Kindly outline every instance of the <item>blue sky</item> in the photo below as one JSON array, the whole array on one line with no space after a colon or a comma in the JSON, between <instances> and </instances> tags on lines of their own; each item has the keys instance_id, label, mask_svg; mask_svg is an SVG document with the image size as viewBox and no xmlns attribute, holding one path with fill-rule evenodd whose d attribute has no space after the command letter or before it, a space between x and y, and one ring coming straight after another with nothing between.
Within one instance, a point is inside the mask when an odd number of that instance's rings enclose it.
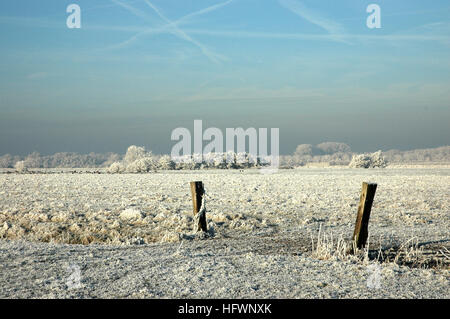
<instances>
[{"instance_id":1,"label":"blue sky","mask_svg":"<svg viewBox=\"0 0 450 319\"><path fill-rule=\"evenodd\" d=\"M193 119L202 119L205 127L280 127L280 150L282 154L292 153L297 144L331 141L346 142L356 151L424 148L450 144L450 4L447 0L421 1L371 1L349 0L334 1L260 0L182 0L88 0L18 0L0 2L0 154L25 154L35 151L45 154L63 151L90 152L122 152L131 144L145 145L156 153L169 153L173 143L169 134L177 127L193 128ZM74 2L81 7L82 29L68 29L66 7ZM381 7L381 29L368 29L366 7L373 2Z\"/></svg>"}]
</instances>

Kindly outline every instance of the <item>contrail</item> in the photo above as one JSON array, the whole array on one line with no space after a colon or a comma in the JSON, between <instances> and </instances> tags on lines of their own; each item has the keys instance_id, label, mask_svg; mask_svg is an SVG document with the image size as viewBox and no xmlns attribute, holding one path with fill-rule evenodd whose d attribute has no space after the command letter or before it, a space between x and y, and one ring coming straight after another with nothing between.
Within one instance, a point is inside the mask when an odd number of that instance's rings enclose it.
<instances>
[{"instance_id":1,"label":"contrail","mask_svg":"<svg viewBox=\"0 0 450 319\"><path fill-rule=\"evenodd\" d=\"M215 53L211 51L202 44L192 38L182 30L178 28L176 24L175 24L162 14L159 9L154 6L150 1L144 0L146 4L156 12L160 18L167 22L170 29L172 29L171 33L186 41L190 42L196 46L201 50L204 55L214 62L218 63L221 60L225 60L226 58ZM211 9L209 10L205 9L202 11L208 12L213 10Z\"/></svg>"},{"instance_id":2,"label":"contrail","mask_svg":"<svg viewBox=\"0 0 450 319\"><path fill-rule=\"evenodd\" d=\"M221 60L227 60L227 58L213 52L200 43L178 28L178 25L187 20L195 16L202 15L216 10L229 4L235 0L229 0L225 2L214 5L189 14L175 21L171 21L161 13L161 11L150 2L145 0L146 4L159 15L158 16L168 24L158 28L150 28L139 32L125 41L108 48L113 49L122 48L137 40L142 36L150 34L157 34L167 32L169 32L180 38L193 44L199 48L204 55L214 62L218 63ZM146 17L142 11L136 9L129 5L127 5L118 0L110 0L137 16Z\"/></svg>"},{"instance_id":3,"label":"contrail","mask_svg":"<svg viewBox=\"0 0 450 319\"><path fill-rule=\"evenodd\" d=\"M122 2L118 0L110 0L117 5L118 5L124 8L129 11L135 15L140 17L147 18L146 14L142 11L137 9L130 5Z\"/></svg>"},{"instance_id":4,"label":"contrail","mask_svg":"<svg viewBox=\"0 0 450 319\"><path fill-rule=\"evenodd\" d=\"M335 39L339 41L346 42L339 38L344 33L344 29L341 24L330 20L322 16L318 13L311 10L304 6L301 2L294 0L278 0L281 6L282 6L309 22L318 26L326 31L331 35L335 36Z\"/></svg>"},{"instance_id":5,"label":"contrail","mask_svg":"<svg viewBox=\"0 0 450 319\"><path fill-rule=\"evenodd\" d=\"M186 20L194 16L205 14L216 10L229 4L235 0L229 0L215 5L214 5L187 15L180 19L175 22L175 25L176 23L181 21Z\"/></svg>"}]
</instances>

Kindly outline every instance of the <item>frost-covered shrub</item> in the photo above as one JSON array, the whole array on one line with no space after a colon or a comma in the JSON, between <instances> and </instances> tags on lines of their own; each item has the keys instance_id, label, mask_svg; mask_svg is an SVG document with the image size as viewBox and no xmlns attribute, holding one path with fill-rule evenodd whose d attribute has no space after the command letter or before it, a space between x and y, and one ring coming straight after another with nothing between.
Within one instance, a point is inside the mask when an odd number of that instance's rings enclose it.
<instances>
[{"instance_id":1,"label":"frost-covered shrub","mask_svg":"<svg viewBox=\"0 0 450 319\"><path fill-rule=\"evenodd\" d=\"M354 168L383 168L387 166L387 162L384 157L381 151L380 151L370 154L364 154L354 155L349 165L349 167Z\"/></svg>"},{"instance_id":2,"label":"frost-covered shrub","mask_svg":"<svg viewBox=\"0 0 450 319\"><path fill-rule=\"evenodd\" d=\"M167 170L171 170L175 169L176 164L175 163L171 158L171 157L167 155L163 155L158 161L158 163L157 165L158 169Z\"/></svg>"},{"instance_id":3,"label":"frost-covered shrub","mask_svg":"<svg viewBox=\"0 0 450 319\"><path fill-rule=\"evenodd\" d=\"M194 163L191 155L183 155L181 156L173 157L172 160L175 164L175 169L178 170L187 169L191 169L194 167Z\"/></svg>"},{"instance_id":4,"label":"frost-covered shrub","mask_svg":"<svg viewBox=\"0 0 450 319\"><path fill-rule=\"evenodd\" d=\"M209 168L222 169L226 168L225 158L225 154L220 152L214 153L211 152L203 155L203 166Z\"/></svg>"},{"instance_id":5,"label":"frost-covered shrub","mask_svg":"<svg viewBox=\"0 0 450 319\"><path fill-rule=\"evenodd\" d=\"M125 166L121 163L120 162L116 162L112 164L111 164L107 170L108 173L113 173L111 174L118 173L122 173L126 170Z\"/></svg>"},{"instance_id":6,"label":"frost-covered shrub","mask_svg":"<svg viewBox=\"0 0 450 319\"><path fill-rule=\"evenodd\" d=\"M192 160L194 163L194 169L196 169L200 168L203 162L203 154L199 154L195 153L192 156Z\"/></svg>"},{"instance_id":7,"label":"frost-covered shrub","mask_svg":"<svg viewBox=\"0 0 450 319\"><path fill-rule=\"evenodd\" d=\"M186 155L180 156L175 159L176 163L176 169L187 170L192 170L199 169L202 167L202 163L201 154L195 154L191 155Z\"/></svg>"},{"instance_id":8,"label":"frost-covered shrub","mask_svg":"<svg viewBox=\"0 0 450 319\"><path fill-rule=\"evenodd\" d=\"M258 165L261 166L268 166L275 165L277 162L278 160L278 164L281 164L281 159L279 156L278 159L275 157L270 156L272 155L266 155L268 156L263 156L258 158Z\"/></svg>"},{"instance_id":9,"label":"frost-covered shrub","mask_svg":"<svg viewBox=\"0 0 450 319\"><path fill-rule=\"evenodd\" d=\"M149 172L157 168L157 163L153 157L151 152L147 152L144 147L139 147L132 144L127 150L122 163L113 163L108 170L112 172L120 172L125 171L131 173L144 173Z\"/></svg>"},{"instance_id":10,"label":"frost-covered shrub","mask_svg":"<svg viewBox=\"0 0 450 319\"><path fill-rule=\"evenodd\" d=\"M214 168L221 169L225 168L226 166L225 156L224 153L215 153L213 159L213 164Z\"/></svg>"},{"instance_id":11,"label":"frost-covered shrub","mask_svg":"<svg viewBox=\"0 0 450 319\"><path fill-rule=\"evenodd\" d=\"M195 166L195 164L190 155L183 155L185 156L180 156L176 158L176 169L185 170L189 170L194 168Z\"/></svg>"},{"instance_id":12,"label":"frost-covered shrub","mask_svg":"<svg viewBox=\"0 0 450 319\"><path fill-rule=\"evenodd\" d=\"M280 168L293 168L298 165L297 164L294 159L293 156L285 155L280 155ZM259 162L258 165L261 165L261 161L259 158Z\"/></svg>"},{"instance_id":13,"label":"frost-covered shrub","mask_svg":"<svg viewBox=\"0 0 450 319\"><path fill-rule=\"evenodd\" d=\"M151 152L147 152L144 147L140 147L133 145L128 148L126 153L122 162L117 161L111 164L107 170L108 173L121 173L125 172L134 173L144 173L149 172L157 168L157 163L153 157ZM113 154L109 159L117 159L118 157Z\"/></svg>"},{"instance_id":14,"label":"frost-covered shrub","mask_svg":"<svg viewBox=\"0 0 450 319\"><path fill-rule=\"evenodd\" d=\"M144 157L146 158L141 158L136 160L130 164L126 166L126 171L132 173L144 173L149 172L152 170L156 169L155 160L151 157Z\"/></svg>"},{"instance_id":15,"label":"frost-covered shrub","mask_svg":"<svg viewBox=\"0 0 450 319\"><path fill-rule=\"evenodd\" d=\"M127 208L129 209L126 209L120 213L119 217L124 220L140 220L144 217L143 213L139 210L131 208Z\"/></svg>"},{"instance_id":16,"label":"frost-covered shrub","mask_svg":"<svg viewBox=\"0 0 450 319\"><path fill-rule=\"evenodd\" d=\"M25 164L25 161L18 161L14 166L15 170L19 173L23 173L27 172L27 168Z\"/></svg>"},{"instance_id":17,"label":"frost-covered shrub","mask_svg":"<svg viewBox=\"0 0 450 319\"><path fill-rule=\"evenodd\" d=\"M248 168L252 166L250 162L250 158L248 153L237 153L235 159L236 157L236 165L240 168Z\"/></svg>"},{"instance_id":18,"label":"frost-covered shrub","mask_svg":"<svg viewBox=\"0 0 450 319\"><path fill-rule=\"evenodd\" d=\"M230 169L232 168L236 168L238 167L236 163L236 153L232 151L229 151L224 154L226 164L226 168Z\"/></svg>"},{"instance_id":19,"label":"frost-covered shrub","mask_svg":"<svg viewBox=\"0 0 450 319\"><path fill-rule=\"evenodd\" d=\"M210 152L208 153L203 155L203 167L206 168L213 168L214 166L214 157L215 153Z\"/></svg>"}]
</instances>

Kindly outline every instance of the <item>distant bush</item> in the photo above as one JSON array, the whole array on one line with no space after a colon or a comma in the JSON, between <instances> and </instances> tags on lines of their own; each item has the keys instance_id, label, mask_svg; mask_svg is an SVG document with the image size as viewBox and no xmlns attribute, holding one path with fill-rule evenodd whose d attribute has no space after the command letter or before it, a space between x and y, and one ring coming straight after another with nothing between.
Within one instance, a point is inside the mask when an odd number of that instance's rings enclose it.
<instances>
[{"instance_id":1,"label":"distant bush","mask_svg":"<svg viewBox=\"0 0 450 319\"><path fill-rule=\"evenodd\" d=\"M113 162L107 170L107 172L112 173L121 173L125 172L132 173L144 173L149 172L157 168L157 163L153 156L151 152L147 152L144 147L140 147L133 145L128 147L127 151L122 162Z\"/></svg>"},{"instance_id":2,"label":"distant bush","mask_svg":"<svg viewBox=\"0 0 450 319\"><path fill-rule=\"evenodd\" d=\"M293 155L280 156L280 162L281 166L286 168L293 167L303 166L309 163L329 163L329 165L348 165L351 160L353 154L349 145L344 143L332 142L324 142L315 146L310 144L301 144L296 147Z\"/></svg>"},{"instance_id":3,"label":"distant bush","mask_svg":"<svg viewBox=\"0 0 450 319\"><path fill-rule=\"evenodd\" d=\"M407 151L391 150L384 153L385 157L391 162L400 163L426 162L450 162L450 146L444 146L436 148L428 149L420 149Z\"/></svg>"},{"instance_id":4,"label":"distant bush","mask_svg":"<svg viewBox=\"0 0 450 319\"><path fill-rule=\"evenodd\" d=\"M156 167L154 159L150 156L146 156L146 157L141 158L134 161L126 166L126 171L130 173L144 173L149 172L156 169Z\"/></svg>"},{"instance_id":5,"label":"distant bush","mask_svg":"<svg viewBox=\"0 0 450 319\"><path fill-rule=\"evenodd\" d=\"M121 173L125 172L126 168L125 167L122 163L118 162L114 162L116 163L112 163L107 169L107 172L110 173L114 174L115 173Z\"/></svg>"},{"instance_id":6,"label":"distant bush","mask_svg":"<svg viewBox=\"0 0 450 319\"><path fill-rule=\"evenodd\" d=\"M25 168L93 168L106 167L108 172L120 173L125 171L132 172L145 172L158 169L162 170L173 169L199 169L203 168L214 169L233 169L257 167L265 164L262 158L252 158L250 154L244 153L237 154L233 152L186 155L174 160L167 155L154 155L143 147L132 145L127 150L124 156L113 153L102 154L98 153L83 154L64 152L44 156L34 152L24 157L7 154L0 156L0 168L14 168L17 163L22 161ZM327 142L316 145L304 144L298 145L293 155L280 155L280 167L291 168L305 165L309 163L328 163L332 165L348 165L356 154L351 152L350 148L346 143ZM436 148L412 150L408 151L390 150L383 153L383 157L390 163L417 163L421 162L450 163L450 145ZM195 160L200 158L200 163Z\"/></svg>"},{"instance_id":7,"label":"distant bush","mask_svg":"<svg viewBox=\"0 0 450 319\"><path fill-rule=\"evenodd\" d=\"M158 161L157 164L157 168L163 170L171 170L175 169L176 164L175 163L171 158L171 157L167 155L163 155Z\"/></svg>"},{"instance_id":8,"label":"distant bush","mask_svg":"<svg viewBox=\"0 0 450 319\"><path fill-rule=\"evenodd\" d=\"M148 155L145 149L145 147L140 147L133 145L129 147L128 147L127 151L124 157L124 161L128 166L137 160L138 160L148 156L151 156L151 151Z\"/></svg>"}]
</instances>

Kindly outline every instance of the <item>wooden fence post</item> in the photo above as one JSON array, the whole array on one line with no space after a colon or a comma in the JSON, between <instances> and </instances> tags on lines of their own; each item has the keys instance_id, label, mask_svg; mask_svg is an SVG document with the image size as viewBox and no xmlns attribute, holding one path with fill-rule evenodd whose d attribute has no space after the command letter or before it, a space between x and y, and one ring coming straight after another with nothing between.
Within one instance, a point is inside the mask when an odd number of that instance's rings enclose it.
<instances>
[{"instance_id":1,"label":"wooden fence post","mask_svg":"<svg viewBox=\"0 0 450 319\"><path fill-rule=\"evenodd\" d=\"M204 195L204 186L202 182L200 181L196 181L190 183L192 197L193 207L194 216L198 214L200 210L202 204L202 200ZM207 232L206 214L204 212L203 214L199 216L198 226L197 231L202 231Z\"/></svg>"},{"instance_id":2,"label":"wooden fence post","mask_svg":"<svg viewBox=\"0 0 450 319\"><path fill-rule=\"evenodd\" d=\"M362 185L362 190L359 203L357 217L354 232L352 239L352 244L356 246L356 248L360 249L364 247L366 243L368 236L368 226L372 205L376 190L378 184L372 183L368 183L364 182ZM353 252L353 246L351 251Z\"/></svg>"}]
</instances>

